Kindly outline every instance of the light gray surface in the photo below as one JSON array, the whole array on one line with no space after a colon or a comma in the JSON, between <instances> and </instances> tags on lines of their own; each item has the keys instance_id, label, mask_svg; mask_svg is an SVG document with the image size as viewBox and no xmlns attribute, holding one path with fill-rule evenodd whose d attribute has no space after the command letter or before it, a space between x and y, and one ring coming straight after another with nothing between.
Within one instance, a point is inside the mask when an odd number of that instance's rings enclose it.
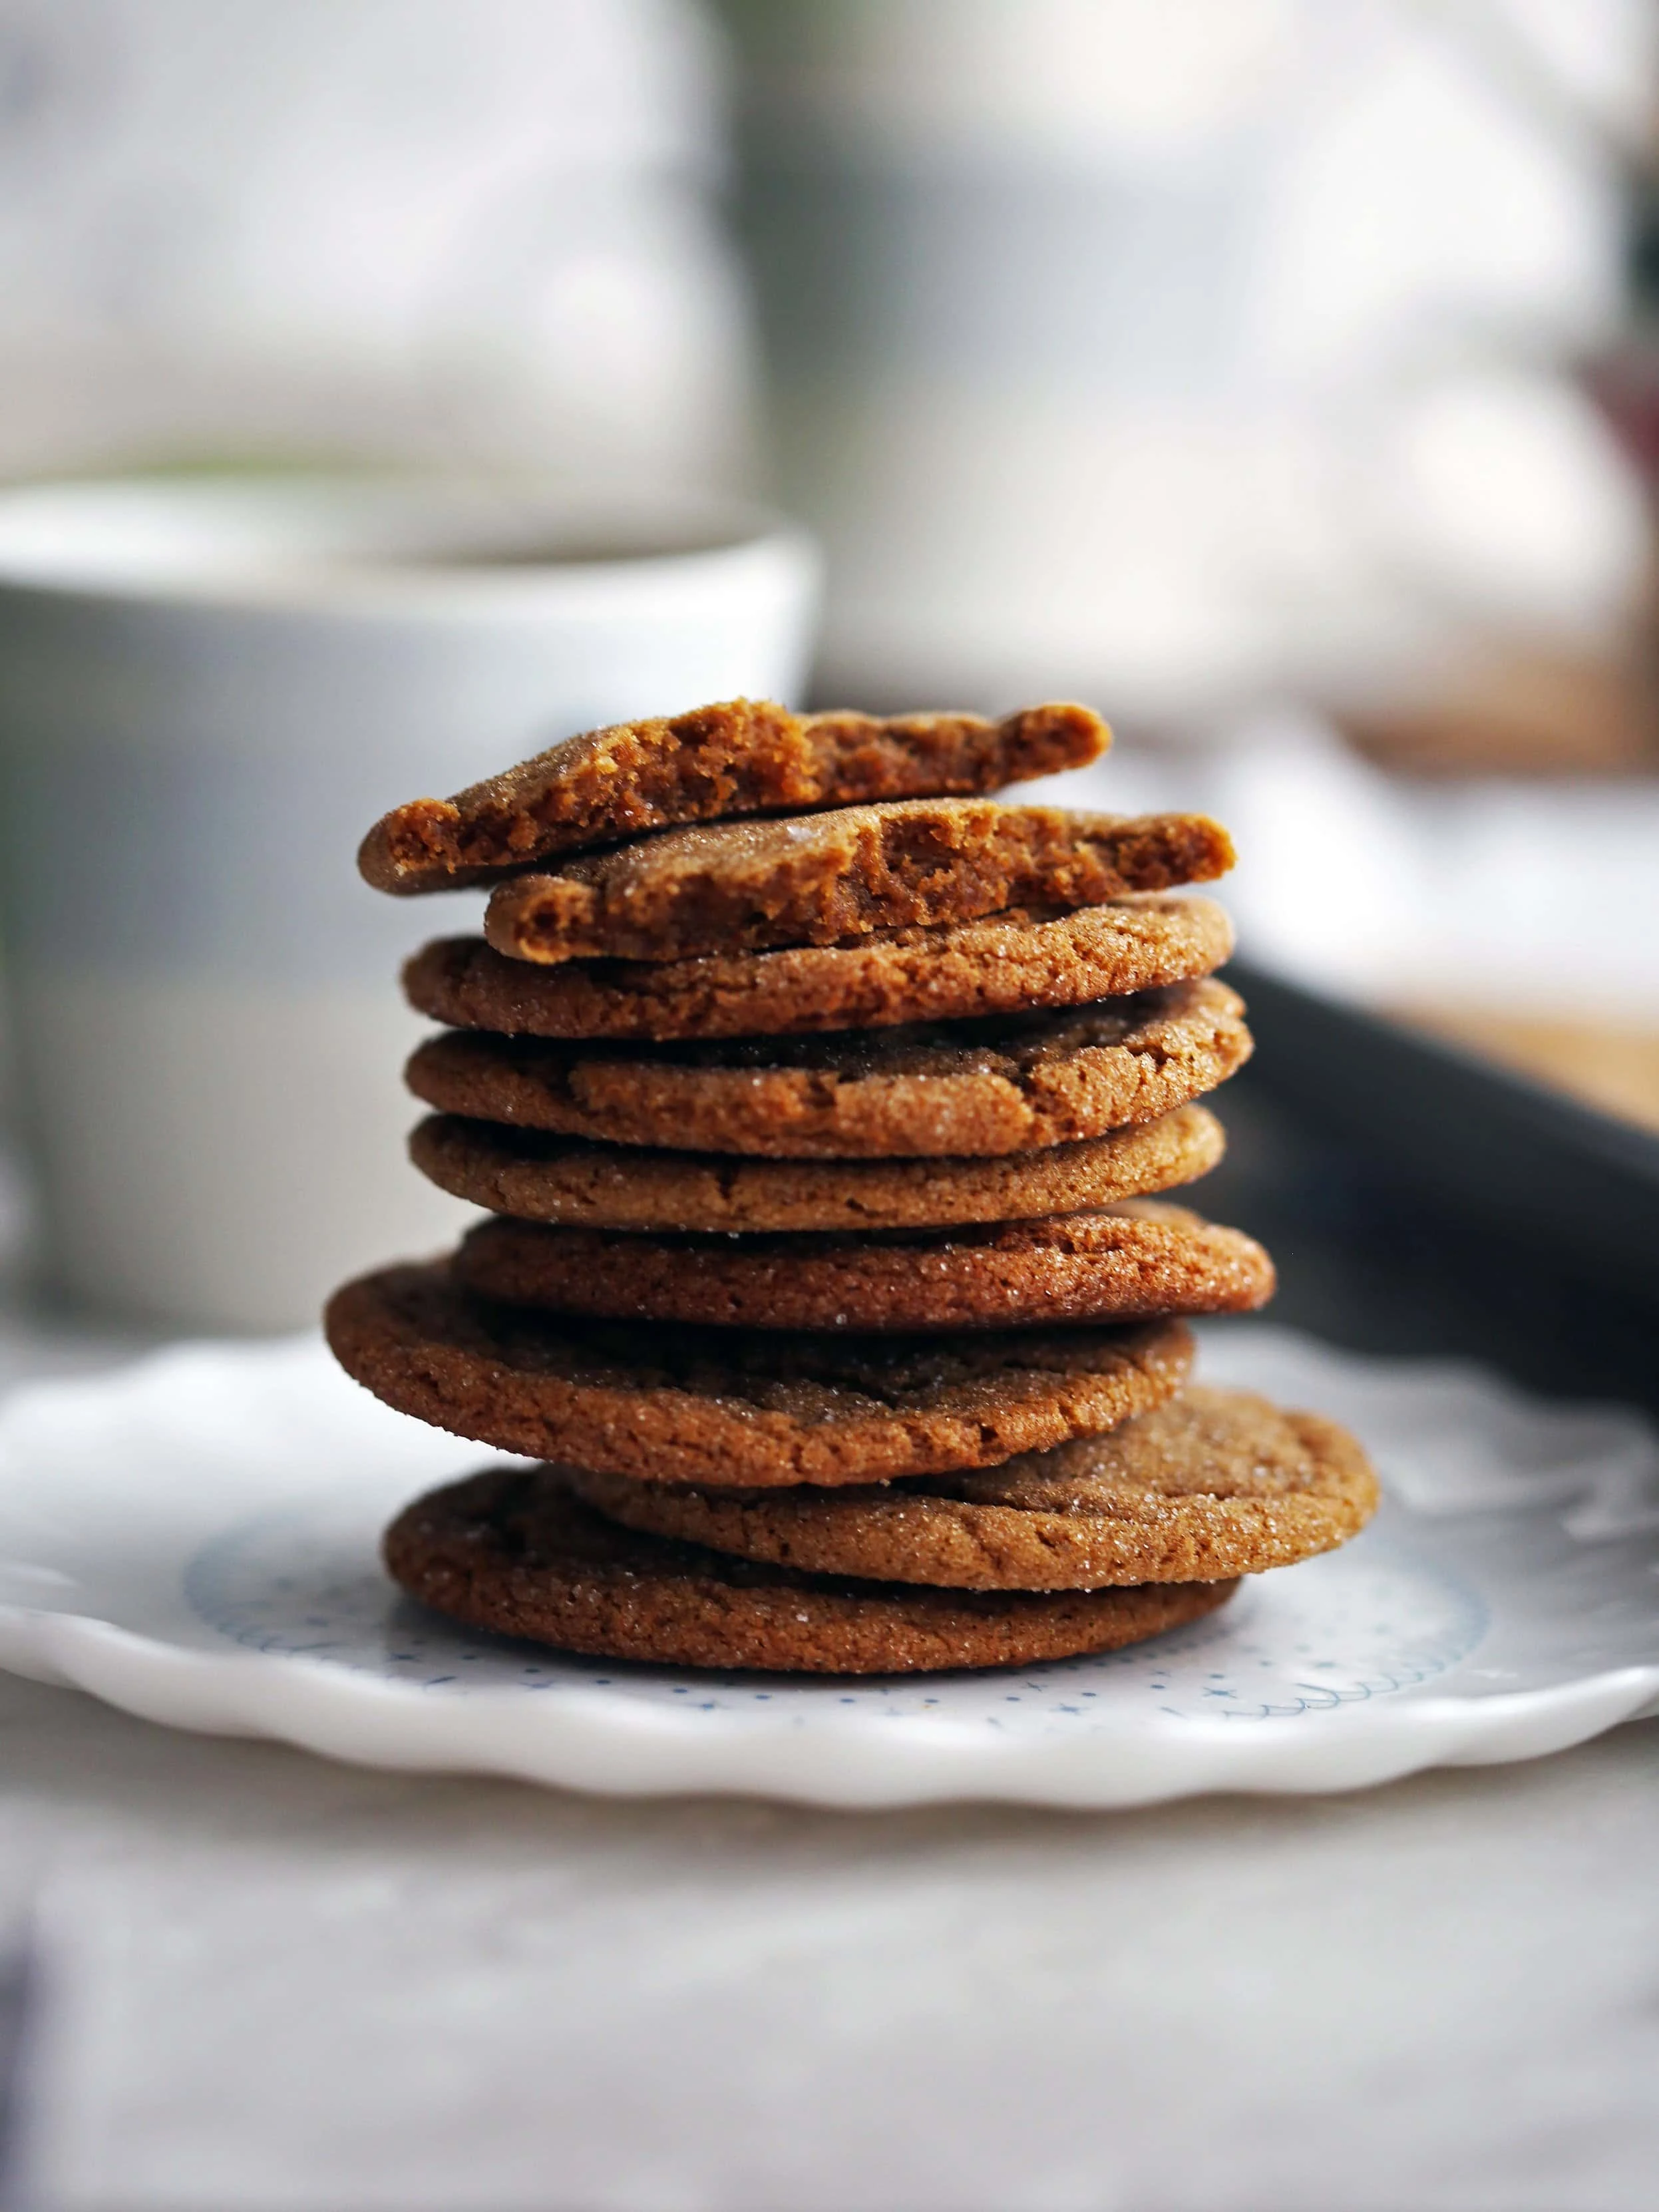
<instances>
[{"instance_id":1,"label":"light gray surface","mask_svg":"<svg viewBox=\"0 0 1659 2212\"><path fill-rule=\"evenodd\" d=\"M736 1803L604 1804L499 1784L374 1777L270 1747L165 1735L64 1692L6 1681L0 1708L7 1855L49 1862L40 1911L53 1996L39 2051L36 2169L46 2203L80 2207L558 2208L904 2208L1350 2212L1350 2208L1648 2208L1659 2162L1659 2024L1651 1994L1659 1908L1659 1734L1646 1727L1533 1766L1430 1776L1371 1795L1302 1802L1216 1801L1125 1817L1068 1817L978 1809L855 1819Z\"/></svg>"},{"instance_id":2,"label":"light gray surface","mask_svg":"<svg viewBox=\"0 0 1659 2212\"><path fill-rule=\"evenodd\" d=\"M34 2045L31 2166L42 2212L1648 2212L1659 2166L1659 1731L1649 1724L1538 1765L1431 1775L1375 1793L1306 1801L1215 1801L1114 1817L975 1809L850 1818L737 1802L605 1803L485 1782L412 1779L337 1768L277 1747L170 1735L66 1692L0 1677L0 1901L34 1887L47 1996ZM46 1333L8 1338L14 1372L96 1354Z\"/></svg>"}]
</instances>

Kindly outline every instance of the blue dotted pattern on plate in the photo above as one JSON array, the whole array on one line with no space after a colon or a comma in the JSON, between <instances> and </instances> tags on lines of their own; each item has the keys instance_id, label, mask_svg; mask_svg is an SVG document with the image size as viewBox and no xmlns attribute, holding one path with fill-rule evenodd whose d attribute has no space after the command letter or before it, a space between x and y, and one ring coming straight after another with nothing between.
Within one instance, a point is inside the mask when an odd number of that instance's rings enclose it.
<instances>
[{"instance_id":1,"label":"blue dotted pattern on plate","mask_svg":"<svg viewBox=\"0 0 1659 2212\"><path fill-rule=\"evenodd\" d=\"M582 1687L697 1712L770 1714L792 1726L833 1709L876 1717L951 1717L1006 1731L1085 1727L1131 1711L1245 1722L1324 1711L1405 1691L1435 1679L1470 1655L1486 1632L1486 1608L1476 1594L1387 1529L1394 1513L1346 1550L1249 1581L1224 1612L1123 1651L994 1673L850 1680L690 1674L588 1660L453 1628L399 1595L376 1565L374 1532L341 1525L325 1506L289 1509L238 1525L204 1548L187 1569L185 1591L198 1616L227 1638L253 1651L337 1666L447 1696L515 1689L528 1693Z\"/></svg>"}]
</instances>

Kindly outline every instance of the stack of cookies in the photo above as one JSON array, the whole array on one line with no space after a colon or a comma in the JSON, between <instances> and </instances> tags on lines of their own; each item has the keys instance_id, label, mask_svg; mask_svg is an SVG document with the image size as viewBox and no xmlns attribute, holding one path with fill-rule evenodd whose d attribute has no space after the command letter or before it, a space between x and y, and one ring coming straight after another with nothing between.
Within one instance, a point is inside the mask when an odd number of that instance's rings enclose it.
<instances>
[{"instance_id":1,"label":"stack of cookies","mask_svg":"<svg viewBox=\"0 0 1659 2212\"><path fill-rule=\"evenodd\" d=\"M1376 1486L1360 1449L1329 1421L1189 1383L1189 1316L1258 1308L1273 1291L1272 1262L1251 1238L1153 1196L1203 1176L1222 1153L1220 1126L1200 1103L1249 1053L1240 1000L1212 974L1231 948L1225 915L1186 887L1231 865L1225 831L1196 815L1124 817L994 801L988 793L1095 758L1109 734L1086 709L1052 704L1010 716L810 714L744 701L574 738L486 784L396 809L364 841L362 872L392 895L487 886L484 934L432 943L404 970L410 1003L445 1027L414 1054L407 1081L433 1112L411 1139L417 1166L489 1216L444 1260L390 1267L345 1286L329 1307L329 1340L346 1370L392 1407L538 1464L494 1468L416 1502L387 1532L386 1559L403 1587L453 1619L585 1653L693 1666L855 1673L1024 1663L1126 1644L1211 1611L1249 1573L1340 1544L1369 1517Z\"/></svg>"}]
</instances>

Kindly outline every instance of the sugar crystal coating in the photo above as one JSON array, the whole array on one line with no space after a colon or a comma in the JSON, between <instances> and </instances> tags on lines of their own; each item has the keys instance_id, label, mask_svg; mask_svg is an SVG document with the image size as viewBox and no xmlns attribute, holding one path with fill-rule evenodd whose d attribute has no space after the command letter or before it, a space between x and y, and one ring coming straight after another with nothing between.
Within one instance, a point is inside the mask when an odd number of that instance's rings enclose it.
<instances>
[{"instance_id":1,"label":"sugar crystal coating","mask_svg":"<svg viewBox=\"0 0 1659 2212\"><path fill-rule=\"evenodd\" d=\"M993 1157L1070 1144L1162 1116L1224 1081L1250 1053L1242 1002L1227 987L1208 979L1084 1006L794 1038L760 1038L626 1048L453 1032L426 1041L410 1059L405 1078L416 1097L450 1113L611 1143L803 1159Z\"/></svg>"},{"instance_id":2,"label":"sugar crystal coating","mask_svg":"<svg viewBox=\"0 0 1659 2212\"><path fill-rule=\"evenodd\" d=\"M1234 1585L1212 1582L1013 1596L882 1585L807 1576L626 1530L586 1507L554 1470L491 1470L420 1498L393 1522L383 1547L392 1576L420 1601L471 1626L594 1655L680 1665L849 1674L1024 1663L1118 1648L1203 1615L1225 1601Z\"/></svg>"},{"instance_id":3,"label":"sugar crystal coating","mask_svg":"<svg viewBox=\"0 0 1659 2212\"><path fill-rule=\"evenodd\" d=\"M1376 1480L1362 1449L1344 1429L1316 1414L1283 1411L1255 1395L1190 1385L1177 1396L1110 1431L979 1472L833 1492L750 1492L660 1486L569 1470L567 1480L586 1504L632 1528L809 1571L968 1589L1063 1589L1227 1577L1290 1564L1346 1542L1370 1519L1378 1499Z\"/></svg>"},{"instance_id":4,"label":"sugar crystal coating","mask_svg":"<svg viewBox=\"0 0 1659 2212\"><path fill-rule=\"evenodd\" d=\"M592 1322L503 1307L469 1293L443 1261L391 1267L348 1284L334 1295L325 1318L329 1344L346 1371L387 1404L439 1427L505 1450L653 1480L754 1486L862 1483L902 1475L984 1466L1109 1427L1173 1395L1190 1370L1193 1341L1183 1323L884 1338Z\"/></svg>"},{"instance_id":5,"label":"sugar crystal coating","mask_svg":"<svg viewBox=\"0 0 1659 2212\"><path fill-rule=\"evenodd\" d=\"M678 1237L552 1226L497 1217L469 1231L455 1258L457 1278L483 1297L568 1314L765 1328L866 1330L1012 1329L1060 1322L1145 1319L1161 1315L1252 1310L1267 1302L1275 1285L1272 1262L1255 1240L1176 1206L1138 1199L1095 1211L993 1224L836 1235L793 1234Z\"/></svg>"}]
</instances>

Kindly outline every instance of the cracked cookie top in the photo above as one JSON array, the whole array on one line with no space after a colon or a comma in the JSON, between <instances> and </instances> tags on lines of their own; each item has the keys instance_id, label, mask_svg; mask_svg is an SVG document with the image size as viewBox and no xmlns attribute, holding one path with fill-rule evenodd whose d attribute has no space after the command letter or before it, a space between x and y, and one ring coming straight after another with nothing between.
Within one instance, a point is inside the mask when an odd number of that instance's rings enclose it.
<instances>
[{"instance_id":1,"label":"cracked cookie top","mask_svg":"<svg viewBox=\"0 0 1659 2212\"><path fill-rule=\"evenodd\" d=\"M906 798L975 794L1085 763L1106 750L1110 732L1090 709L1062 702L1027 708L995 722L969 714L931 713L880 718L847 710L799 715L772 702L739 699L571 736L520 765L445 799L419 799L392 810L368 832L357 855L360 872L374 888L402 896L487 883L546 859L680 823Z\"/></svg>"},{"instance_id":2,"label":"cracked cookie top","mask_svg":"<svg viewBox=\"0 0 1659 2212\"><path fill-rule=\"evenodd\" d=\"M768 821L726 822L675 830L571 860L556 872L520 874L499 886L490 898L483 933L493 948L511 958L545 964L599 958L667 962L720 952L844 943L880 930L938 926L1034 904L1071 909L1219 877L1234 861L1227 833L1205 816L1182 814L1121 817L969 798L891 802Z\"/></svg>"}]
</instances>

